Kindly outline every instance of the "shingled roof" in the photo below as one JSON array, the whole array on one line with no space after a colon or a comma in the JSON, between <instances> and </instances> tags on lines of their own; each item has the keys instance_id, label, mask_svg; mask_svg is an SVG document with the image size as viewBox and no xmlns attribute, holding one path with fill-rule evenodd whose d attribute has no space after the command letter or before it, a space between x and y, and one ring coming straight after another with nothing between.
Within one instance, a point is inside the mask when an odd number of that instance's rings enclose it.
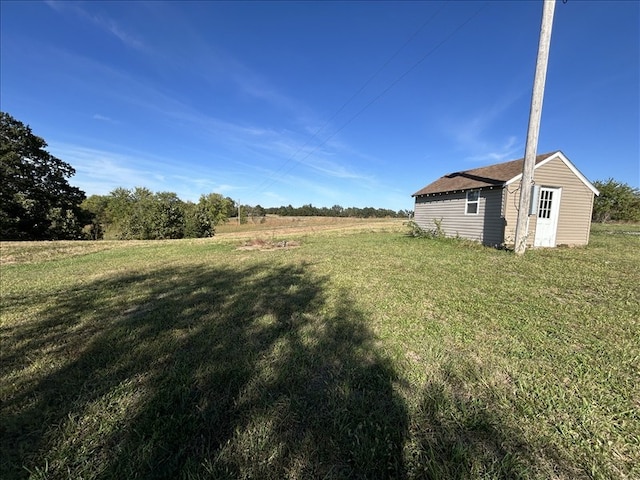
<instances>
[{"instance_id":1,"label":"shingled roof","mask_svg":"<svg viewBox=\"0 0 640 480\"><path fill-rule=\"evenodd\" d=\"M507 182L522 173L524 158L511 161L474 169L447 174L413 194L414 197L419 196L490 187L502 187ZM552 152L536 156L536 164L540 163L558 152Z\"/></svg>"}]
</instances>

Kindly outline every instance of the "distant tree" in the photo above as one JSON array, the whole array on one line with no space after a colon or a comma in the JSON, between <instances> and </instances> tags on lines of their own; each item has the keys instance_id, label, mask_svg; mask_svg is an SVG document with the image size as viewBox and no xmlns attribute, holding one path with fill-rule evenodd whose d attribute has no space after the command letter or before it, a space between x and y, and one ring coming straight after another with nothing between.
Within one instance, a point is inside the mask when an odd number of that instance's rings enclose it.
<instances>
[{"instance_id":1,"label":"distant tree","mask_svg":"<svg viewBox=\"0 0 640 480\"><path fill-rule=\"evenodd\" d=\"M271 213L275 213L281 216L291 216L296 215L293 213L294 209L290 203L288 206L282 206L278 208L275 212L269 212Z\"/></svg>"},{"instance_id":2,"label":"distant tree","mask_svg":"<svg viewBox=\"0 0 640 480\"><path fill-rule=\"evenodd\" d=\"M47 230L46 238L51 240L72 239L82 239L82 226L77 214L73 210L60 207L54 207L50 208L46 218L49 223Z\"/></svg>"},{"instance_id":3,"label":"distant tree","mask_svg":"<svg viewBox=\"0 0 640 480\"><path fill-rule=\"evenodd\" d=\"M162 239L174 239L183 237L185 228L185 214L182 201L172 192L166 192L154 193L145 187L137 187L132 191L120 188L113 191L107 208L112 224L118 233L116 238L127 239L147 240Z\"/></svg>"},{"instance_id":4,"label":"distant tree","mask_svg":"<svg viewBox=\"0 0 640 480\"><path fill-rule=\"evenodd\" d=\"M249 218L252 208L250 205L241 205L238 207L238 211L240 218L240 224L247 224L249 219Z\"/></svg>"},{"instance_id":5,"label":"distant tree","mask_svg":"<svg viewBox=\"0 0 640 480\"><path fill-rule=\"evenodd\" d=\"M185 223L185 215L182 201L178 197L174 192L162 192L154 194L154 204L152 209L153 217L151 220L151 239L178 239L184 237Z\"/></svg>"},{"instance_id":6,"label":"distant tree","mask_svg":"<svg viewBox=\"0 0 640 480\"><path fill-rule=\"evenodd\" d=\"M82 205L86 218L83 229L85 237L95 239L104 238L127 239L168 239L204 237L213 236L216 225L227 220L235 210L233 200L216 193L201 196L198 203L184 202L173 192L161 192L155 193L144 187L137 187L132 190L118 187L107 196L92 195Z\"/></svg>"},{"instance_id":7,"label":"distant tree","mask_svg":"<svg viewBox=\"0 0 640 480\"><path fill-rule=\"evenodd\" d=\"M209 228L201 212L198 207L198 205L192 202L185 202L182 206L184 217L184 238L199 238L208 236Z\"/></svg>"},{"instance_id":8,"label":"distant tree","mask_svg":"<svg viewBox=\"0 0 640 480\"><path fill-rule=\"evenodd\" d=\"M263 222L266 215L266 210L259 204L253 207L248 205L243 206L243 209L245 209L249 218L251 219L252 223Z\"/></svg>"},{"instance_id":9,"label":"distant tree","mask_svg":"<svg viewBox=\"0 0 640 480\"><path fill-rule=\"evenodd\" d=\"M619 182L611 178L605 181L597 181L593 182L594 186L599 190L600 195L595 197L592 216L592 220L596 222L619 221L631 221L635 222L640 221L640 190L632 187L625 183Z\"/></svg>"},{"instance_id":10,"label":"distant tree","mask_svg":"<svg viewBox=\"0 0 640 480\"><path fill-rule=\"evenodd\" d=\"M104 238L105 227L110 223L107 214L107 209L109 205L110 197L101 195L92 195L81 202L81 207L84 219L83 225L83 231L85 238L93 240L98 240Z\"/></svg>"},{"instance_id":11,"label":"distant tree","mask_svg":"<svg viewBox=\"0 0 640 480\"><path fill-rule=\"evenodd\" d=\"M200 224L198 229L203 237L213 236L215 233L215 226L228 220L235 208L235 202L228 197L224 197L217 193L211 193L206 195L201 195L197 207L197 211L196 215Z\"/></svg>"},{"instance_id":12,"label":"distant tree","mask_svg":"<svg viewBox=\"0 0 640 480\"><path fill-rule=\"evenodd\" d=\"M343 215L344 211L344 209L342 206L338 205L333 205L331 208L331 212L333 216L339 217Z\"/></svg>"},{"instance_id":13,"label":"distant tree","mask_svg":"<svg viewBox=\"0 0 640 480\"><path fill-rule=\"evenodd\" d=\"M108 203L105 212L105 217L107 225L105 225L105 233L108 232L110 238L123 239L129 238L129 232L130 218L134 204L134 200L131 191L124 188L118 187L110 193Z\"/></svg>"},{"instance_id":14,"label":"distant tree","mask_svg":"<svg viewBox=\"0 0 640 480\"><path fill-rule=\"evenodd\" d=\"M152 191L144 187L136 187L130 194L131 203L129 211L122 226L123 228L122 234L124 239L129 239L146 240L154 238L153 231L153 227L154 217L156 213L154 196Z\"/></svg>"},{"instance_id":15,"label":"distant tree","mask_svg":"<svg viewBox=\"0 0 640 480\"><path fill-rule=\"evenodd\" d=\"M259 204L253 208L254 215L259 217L263 217L266 216L267 213L265 209Z\"/></svg>"},{"instance_id":16,"label":"distant tree","mask_svg":"<svg viewBox=\"0 0 640 480\"><path fill-rule=\"evenodd\" d=\"M361 208L361 212L359 216L366 218L375 217L376 215L376 210L371 207L366 207L362 209Z\"/></svg>"},{"instance_id":17,"label":"distant tree","mask_svg":"<svg viewBox=\"0 0 640 480\"><path fill-rule=\"evenodd\" d=\"M367 207L362 208L352 207L345 208L339 205L335 205L331 207L316 207L311 204L306 204L299 207L285 206L275 207L271 207L264 209L265 213L276 214L282 216L318 216L341 217L348 217L365 218L372 217L383 218L387 217L394 218L405 218L411 215L412 211L406 211L401 210L397 212L390 209Z\"/></svg>"},{"instance_id":18,"label":"distant tree","mask_svg":"<svg viewBox=\"0 0 640 480\"><path fill-rule=\"evenodd\" d=\"M306 204L301 207L296 210L298 211L294 214L296 215L303 216L315 216L317 212L316 211L315 206L314 208L312 204Z\"/></svg>"},{"instance_id":19,"label":"distant tree","mask_svg":"<svg viewBox=\"0 0 640 480\"><path fill-rule=\"evenodd\" d=\"M4 112L0 112L0 238L19 240L25 239L35 240L44 239L79 238L81 234L80 205L86 195L79 189L70 185L67 179L75 174L75 170L67 163L55 157L46 151L47 143L40 137L33 134L31 128Z\"/></svg>"}]
</instances>

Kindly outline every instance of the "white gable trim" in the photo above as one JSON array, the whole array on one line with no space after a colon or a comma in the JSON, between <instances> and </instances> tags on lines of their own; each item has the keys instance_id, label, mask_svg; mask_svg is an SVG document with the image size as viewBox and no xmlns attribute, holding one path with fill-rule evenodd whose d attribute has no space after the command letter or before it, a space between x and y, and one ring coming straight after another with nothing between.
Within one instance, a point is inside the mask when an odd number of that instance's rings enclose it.
<instances>
[{"instance_id":1,"label":"white gable trim","mask_svg":"<svg viewBox=\"0 0 640 480\"><path fill-rule=\"evenodd\" d=\"M600 193L587 179L568 159L561 151L557 151L544 160L534 166L534 172L535 170L556 158L560 159L572 172L577 177L596 195L599 196ZM523 174L519 174L514 177L506 182L505 183L505 187L515 182L519 182Z\"/></svg>"}]
</instances>

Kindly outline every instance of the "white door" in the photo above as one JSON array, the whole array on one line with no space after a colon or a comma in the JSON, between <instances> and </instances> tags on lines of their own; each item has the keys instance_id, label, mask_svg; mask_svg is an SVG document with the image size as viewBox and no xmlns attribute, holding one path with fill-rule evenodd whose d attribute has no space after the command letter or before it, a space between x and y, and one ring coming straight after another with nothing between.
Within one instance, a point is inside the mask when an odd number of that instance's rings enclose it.
<instances>
[{"instance_id":1,"label":"white door","mask_svg":"<svg viewBox=\"0 0 640 480\"><path fill-rule=\"evenodd\" d=\"M561 188L552 188L542 187L540 190L540 195L538 203L537 220L534 242L534 246L543 247L556 247L556 234L558 222L561 192Z\"/></svg>"}]
</instances>

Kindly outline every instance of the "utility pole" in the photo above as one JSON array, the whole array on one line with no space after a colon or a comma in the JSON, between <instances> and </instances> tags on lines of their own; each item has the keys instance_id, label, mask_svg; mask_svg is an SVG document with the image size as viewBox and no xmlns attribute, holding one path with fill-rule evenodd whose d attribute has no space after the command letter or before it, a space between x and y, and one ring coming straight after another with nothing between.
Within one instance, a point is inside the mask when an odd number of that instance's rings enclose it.
<instances>
[{"instance_id":1,"label":"utility pole","mask_svg":"<svg viewBox=\"0 0 640 480\"><path fill-rule=\"evenodd\" d=\"M529 222L529 213L531 198L531 188L533 184L533 179L539 132L549 51L555 4L555 0L544 0L542 20L531 104L525 151L523 170L520 188L519 208L518 212L515 235L515 253L521 255L525 253Z\"/></svg>"}]
</instances>

